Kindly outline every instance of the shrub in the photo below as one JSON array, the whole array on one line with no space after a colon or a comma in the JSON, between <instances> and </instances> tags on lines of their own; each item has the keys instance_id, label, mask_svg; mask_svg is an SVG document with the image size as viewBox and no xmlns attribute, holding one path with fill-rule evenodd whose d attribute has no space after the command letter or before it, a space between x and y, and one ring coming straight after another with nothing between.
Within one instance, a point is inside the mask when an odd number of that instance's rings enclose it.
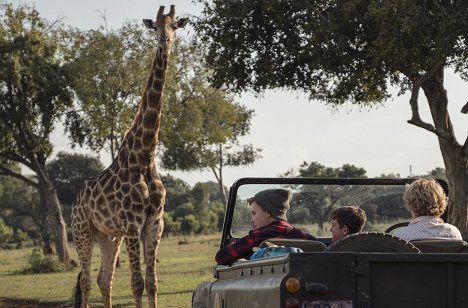
<instances>
[{"instance_id":1,"label":"shrub","mask_svg":"<svg viewBox=\"0 0 468 308\"><path fill-rule=\"evenodd\" d=\"M188 234L195 233L199 231L200 225L197 219L194 215L191 214L184 217L181 222L181 231L186 234Z\"/></svg>"},{"instance_id":2,"label":"shrub","mask_svg":"<svg viewBox=\"0 0 468 308\"><path fill-rule=\"evenodd\" d=\"M174 221L174 220L170 214L171 213L164 212L164 231L163 235L170 235L168 234L176 235L180 233L181 223L180 221Z\"/></svg>"},{"instance_id":3,"label":"shrub","mask_svg":"<svg viewBox=\"0 0 468 308\"><path fill-rule=\"evenodd\" d=\"M6 247L6 243L10 242L12 239L13 233L13 229L6 225L3 219L1 217L0 219L0 248L2 248Z\"/></svg>"},{"instance_id":4,"label":"shrub","mask_svg":"<svg viewBox=\"0 0 468 308\"><path fill-rule=\"evenodd\" d=\"M33 251L27 256L29 267L24 269L21 273L28 274L47 273L60 272L66 270L63 264L59 262L56 258L49 256L45 256L40 249L33 249Z\"/></svg>"}]
</instances>

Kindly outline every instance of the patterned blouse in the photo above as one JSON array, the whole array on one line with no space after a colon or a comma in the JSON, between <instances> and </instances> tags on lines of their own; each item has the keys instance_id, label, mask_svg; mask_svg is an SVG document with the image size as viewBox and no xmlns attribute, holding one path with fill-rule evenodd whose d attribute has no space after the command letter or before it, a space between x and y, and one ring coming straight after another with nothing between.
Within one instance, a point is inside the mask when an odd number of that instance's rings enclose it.
<instances>
[{"instance_id":1,"label":"patterned blouse","mask_svg":"<svg viewBox=\"0 0 468 308\"><path fill-rule=\"evenodd\" d=\"M313 240L317 239L310 234L292 226L287 222L283 220L277 220L266 226L252 230L244 237L239 239L235 242L224 247L218 251L215 258L218 265L228 265L241 258L248 258L253 252L253 247L257 247L263 240L274 238L292 238Z\"/></svg>"},{"instance_id":2,"label":"patterned blouse","mask_svg":"<svg viewBox=\"0 0 468 308\"><path fill-rule=\"evenodd\" d=\"M412 240L421 239L462 239L460 231L454 226L450 224L444 222L441 218L433 216L419 216L411 221L408 226L397 229L392 234L408 241Z\"/></svg>"}]
</instances>

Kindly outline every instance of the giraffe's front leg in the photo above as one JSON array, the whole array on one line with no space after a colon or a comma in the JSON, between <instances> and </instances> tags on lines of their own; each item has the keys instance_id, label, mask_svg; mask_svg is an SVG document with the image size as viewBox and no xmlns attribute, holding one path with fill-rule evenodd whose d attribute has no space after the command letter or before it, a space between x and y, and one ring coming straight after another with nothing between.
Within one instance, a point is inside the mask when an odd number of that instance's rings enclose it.
<instances>
[{"instance_id":1,"label":"giraffe's front leg","mask_svg":"<svg viewBox=\"0 0 468 308\"><path fill-rule=\"evenodd\" d=\"M164 225L162 215L162 208L161 212L147 219L143 233L144 237L146 268L146 272L145 283L148 299L148 304L150 308L157 308L157 283L156 264L157 252L158 248L162 235ZM159 218L155 217L159 216Z\"/></svg>"},{"instance_id":2,"label":"giraffe's front leg","mask_svg":"<svg viewBox=\"0 0 468 308\"><path fill-rule=\"evenodd\" d=\"M136 225L129 225L129 226L125 240L130 263L131 275L131 280L132 290L135 302L137 308L142 308L142 296L144 288L144 283L141 271L140 258L140 233Z\"/></svg>"}]
</instances>

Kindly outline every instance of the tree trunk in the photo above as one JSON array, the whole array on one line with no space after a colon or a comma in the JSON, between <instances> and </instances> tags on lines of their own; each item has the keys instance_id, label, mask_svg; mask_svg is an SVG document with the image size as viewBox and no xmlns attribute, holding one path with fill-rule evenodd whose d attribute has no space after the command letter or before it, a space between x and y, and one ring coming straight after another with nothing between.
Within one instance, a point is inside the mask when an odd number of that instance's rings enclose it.
<instances>
[{"instance_id":1,"label":"tree trunk","mask_svg":"<svg viewBox=\"0 0 468 308\"><path fill-rule=\"evenodd\" d=\"M457 142L447 107L448 103L448 99L443 84L443 69L439 69L434 75L422 84L423 89L429 105L435 129L433 132L437 135L449 182L449 222L458 227L464 238L468 238L467 210L468 208L468 149Z\"/></svg>"},{"instance_id":2,"label":"tree trunk","mask_svg":"<svg viewBox=\"0 0 468 308\"><path fill-rule=\"evenodd\" d=\"M52 184L49 179L40 179L39 181L40 185L39 186L43 193L45 199L45 203L47 207L48 218L54 237L56 252L58 256L60 261L66 265L68 265L70 261L66 228L66 225L62 213L61 208L55 188Z\"/></svg>"}]
</instances>

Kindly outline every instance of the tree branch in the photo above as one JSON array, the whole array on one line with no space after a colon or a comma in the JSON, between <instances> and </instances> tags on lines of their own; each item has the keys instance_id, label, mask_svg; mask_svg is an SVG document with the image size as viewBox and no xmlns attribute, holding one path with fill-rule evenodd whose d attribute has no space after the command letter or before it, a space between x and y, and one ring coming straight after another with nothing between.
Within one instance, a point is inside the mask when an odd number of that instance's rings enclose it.
<instances>
[{"instance_id":1,"label":"tree branch","mask_svg":"<svg viewBox=\"0 0 468 308\"><path fill-rule=\"evenodd\" d=\"M15 172L10 169L6 168L5 167L0 165L0 175L2 175L11 176L20 180L24 182L28 185L32 187L37 189L39 187L37 183L21 174Z\"/></svg>"},{"instance_id":2,"label":"tree branch","mask_svg":"<svg viewBox=\"0 0 468 308\"><path fill-rule=\"evenodd\" d=\"M461 113L468 114L468 102L462 107L461 112Z\"/></svg>"},{"instance_id":3,"label":"tree branch","mask_svg":"<svg viewBox=\"0 0 468 308\"><path fill-rule=\"evenodd\" d=\"M411 107L412 113L412 118L406 122L425 129L435 134L439 137L447 140L451 138L452 136L444 130L435 128L432 124L426 122L421 119L419 111L418 98L420 89L423 83L432 77L433 77L442 64L443 63L439 62L432 67L430 71L423 75L415 79L413 83L413 87L410 100L409 102Z\"/></svg>"}]
</instances>

